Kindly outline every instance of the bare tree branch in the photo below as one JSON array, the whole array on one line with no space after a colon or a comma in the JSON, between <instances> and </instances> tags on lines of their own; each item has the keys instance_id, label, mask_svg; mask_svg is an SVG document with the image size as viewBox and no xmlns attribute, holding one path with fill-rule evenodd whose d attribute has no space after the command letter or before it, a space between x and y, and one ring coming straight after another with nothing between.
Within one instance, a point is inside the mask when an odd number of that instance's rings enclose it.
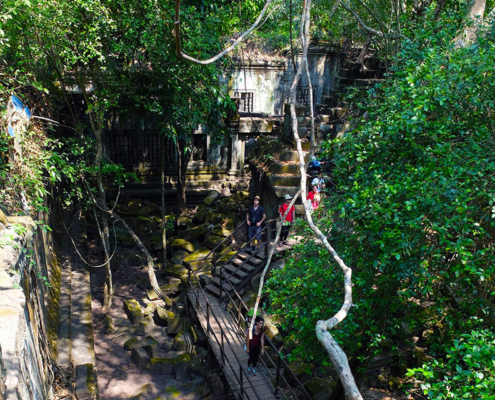
<instances>
[{"instance_id":1,"label":"bare tree branch","mask_svg":"<svg viewBox=\"0 0 495 400\"><path fill-rule=\"evenodd\" d=\"M385 38L395 39L399 38L408 39L405 35L401 34L393 33L387 33L372 28L366 25L357 13L350 6L350 2L346 4L346 1L341 1L342 6L349 12L351 13L362 28L364 30L369 34Z\"/></svg>"},{"instance_id":2,"label":"bare tree branch","mask_svg":"<svg viewBox=\"0 0 495 400\"><path fill-rule=\"evenodd\" d=\"M88 186L88 192L92 199L94 205L102 211L108 214L118 222L120 222L134 240L139 249L142 251L146 258L147 262L148 275L151 287L158 297L162 299L167 305L171 305L172 303L171 299L166 296L161 289L158 283L154 270L154 264L153 259L148 251L142 242L139 238L124 220L114 211L109 209L104 205L99 204L91 191ZM84 178L85 177L81 177L87 186L88 184Z\"/></svg>"},{"instance_id":3,"label":"bare tree branch","mask_svg":"<svg viewBox=\"0 0 495 400\"><path fill-rule=\"evenodd\" d=\"M345 291L344 302L340 310L331 319L318 321L316 328L316 334L318 339L325 349L337 371L345 392L346 399L351 400L363 400L350 369L347 357L330 333L330 330L343 320L347 315L352 305L352 271L338 255L329 243L326 237L314 223L312 219L312 206L305 201L303 201L307 220L310 227L344 273L344 285ZM299 164L301 177L300 186L303 199L306 199L306 175L304 157L301 141L298 132L298 125L295 106L296 98L296 90L308 54L310 21L311 0L306 0L301 23L302 27L302 33L301 38L303 45L302 61L294 78L291 88L291 105L290 109L293 135L296 141L297 149L299 156Z\"/></svg>"},{"instance_id":4,"label":"bare tree branch","mask_svg":"<svg viewBox=\"0 0 495 400\"><path fill-rule=\"evenodd\" d=\"M270 246L270 250L268 256L267 262L263 270L261 275L257 298L255 303L253 316L256 316L264 284L264 278L270 266L274 251L280 237L283 222L294 205L302 190L299 190L293 198L288 207L282 218L279 226L277 229L277 233L272 246ZM249 328L249 339L252 339L252 335L255 319L256 318L252 318Z\"/></svg>"},{"instance_id":5,"label":"bare tree branch","mask_svg":"<svg viewBox=\"0 0 495 400\"><path fill-rule=\"evenodd\" d=\"M181 46L180 35L180 0L176 0L175 8L174 32L176 44L176 52L178 57L181 57L195 63L202 65L207 65L217 61L225 55L235 49L235 47L243 41L258 25L262 19L273 0L267 0L261 12L256 20L252 26L247 30L240 35L234 42L234 43L213 57L212 57L207 60L199 60L188 55L182 52Z\"/></svg>"}]
</instances>

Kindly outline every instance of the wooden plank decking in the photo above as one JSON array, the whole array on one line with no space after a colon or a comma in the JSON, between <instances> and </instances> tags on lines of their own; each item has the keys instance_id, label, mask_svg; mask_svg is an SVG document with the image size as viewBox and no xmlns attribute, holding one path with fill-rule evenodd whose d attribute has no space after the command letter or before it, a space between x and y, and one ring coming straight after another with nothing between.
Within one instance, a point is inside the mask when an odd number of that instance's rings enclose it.
<instances>
[{"instance_id":1,"label":"wooden plank decking","mask_svg":"<svg viewBox=\"0 0 495 400\"><path fill-rule=\"evenodd\" d=\"M224 373L233 391L237 398L268 400L277 398L274 394L274 388L271 383L269 375L261 363L258 363L256 376L249 375L249 382L247 378L247 367L248 355L244 349L244 342L237 332L236 328L227 312L225 311L216 297L210 294L201 291L193 290L188 293L189 298L195 310L201 324L206 333L211 347L218 361L223 367ZM209 303L209 328L207 325L207 301L205 295ZM223 340L224 358L225 362L222 361L222 329L223 331ZM242 385L243 395L241 393L240 375L242 375L243 383ZM244 371L244 375L240 373L240 367ZM239 367L239 360L241 364Z\"/></svg>"}]
</instances>

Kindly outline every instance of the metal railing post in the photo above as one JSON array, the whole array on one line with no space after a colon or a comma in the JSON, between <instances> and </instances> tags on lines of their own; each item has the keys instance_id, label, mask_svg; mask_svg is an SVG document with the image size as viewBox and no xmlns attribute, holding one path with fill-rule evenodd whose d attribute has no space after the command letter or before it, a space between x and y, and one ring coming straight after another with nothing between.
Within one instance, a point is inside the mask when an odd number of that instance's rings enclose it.
<instances>
[{"instance_id":1,"label":"metal railing post","mask_svg":"<svg viewBox=\"0 0 495 400\"><path fill-rule=\"evenodd\" d=\"M280 353L278 353L277 368L275 383L275 390L274 394L277 395L277 394L279 387L280 369L281 359Z\"/></svg>"},{"instance_id":2,"label":"metal railing post","mask_svg":"<svg viewBox=\"0 0 495 400\"><path fill-rule=\"evenodd\" d=\"M239 304L238 309L238 316L237 320L238 328L240 331L241 323L241 304Z\"/></svg>"},{"instance_id":3,"label":"metal railing post","mask_svg":"<svg viewBox=\"0 0 495 400\"><path fill-rule=\"evenodd\" d=\"M223 285L222 281L223 277L222 271L221 269L219 274L220 290L220 294L219 299L221 305L223 298Z\"/></svg>"},{"instance_id":4,"label":"metal railing post","mask_svg":"<svg viewBox=\"0 0 495 400\"><path fill-rule=\"evenodd\" d=\"M216 277L217 275L216 271L217 269L217 255L215 252L213 255L213 277Z\"/></svg>"},{"instance_id":5,"label":"metal railing post","mask_svg":"<svg viewBox=\"0 0 495 400\"><path fill-rule=\"evenodd\" d=\"M241 398L245 397L244 396L243 378L243 373L242 366L243 365L239 364L240 383L241 389Z\"/></svg>"},{"instance_id":6,"label":"metal railing post","mask_svg":"<svg viewBox=\"0 0 495 400\"><path fill-rule=\"evenodd\" d=\"M226 364L225 363L224 348L224 332L222 328L221 333L221 357L222 365Z\"/></svg>"},{"instance_id":7,"label":"metal railing post","mask_svg":"<svg viewBox=\"0 0 495 400\"><path fill-rule=\"evenodd\" d=\"M206 306L206 312L207 316L206 314L207 322L207 331L209 335L210 329L210 320L209 322L210 316L210 311L209 304L207 301Z\"/></svg>"}]
</instances>

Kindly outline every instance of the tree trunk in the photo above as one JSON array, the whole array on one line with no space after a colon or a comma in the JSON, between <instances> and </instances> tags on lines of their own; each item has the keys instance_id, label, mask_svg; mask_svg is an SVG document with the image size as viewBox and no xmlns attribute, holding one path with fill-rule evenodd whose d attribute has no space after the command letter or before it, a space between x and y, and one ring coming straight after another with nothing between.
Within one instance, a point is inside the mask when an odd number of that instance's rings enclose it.
<instances>
[{"instance_id":1,"label":"tree trunk","mask_svg":"<svg viewBox=\"0 0 495 400\"><path fill-rule=\"evenodd\" d=\"M343 261L338 255L329 243L327 238L315 224L312 219L312 206L304 201L306 194L307 181L306 176L306 166L301 142L298 131L298 125L295 106L296 100L296 92L302 71L307 60L309 41L311 0L306 0L301 21L301 38L303 49L301 62L297 72L294 77L290 92L290 97L291 105L290 109L293 135L296 141L297 149L299 157L299 164L301 177L300 184L301 192L307 220L309 226L344 273L344 292L345 290L344 302L337 314L327 320L322 320L317 323L316 328L316 334L318 339L327 352L337 371L345 392L346 400L362 400L363 399L358 389L348 363L347 357L330 333L330 331L339 323L345 319L352 305L352 280L351 282L352 271Z\"/></svg>"},{"instance_id":2,"label":"tree trunk","mask_svg":"<svg viewBox=\"0 0 495 400\"><path fill-rule=\"evenodd\" d=\"M101 166L103 155L103 146L102 141L103 125L97 115L92 111L88 113L91 127L96 140L96 155L95 160L97 187L99 201L99 205L105 209L107 208L106 195L101 172ZM111 308L112 298L114 292L112 280L111 264L110 263L108 215L102 214L102 229L99 228L100 235L105 255L105 260L106 264L105 271L106 271L104 289L104 296L103 309L108 310ZM75 71L76 79L81 90L84 99L87 105L91 104L86 88L87 81L80 73L76 65Z\"/></svg>"},{"instance_id":3,"label":"tree trunk","mask_svg":"<svg viewBox=\"0 0 495 400\"><path fill-rule=\"evenodd\" d=\"M177 191L177 205L181 214L186 211L186 178L187 166L189 161L190 155L186 147L187 144L185 138L179 137L176 142L177 144L178 168Z\"/></svg>"},{"instance_id":4,"label":"tree trunk","mask_svg":"<svg viewBox=\"0 0 495 400\"><path fill-rule=\"evenodd\" d=\"M454 44L456 48L464 47L468 46L476 40L478 28L482 25L486 4L486 0L471 0L468 4L464 20L464 28L462 32L454 39Z\"/></svg>"},{"instance_id":5,"label":"tree trunk","mask_svg":"<svg viewBox=\"0 0 495 400\"><path fill-rule=\"evenodd\" d=\"M102 221L102 229L100 229L100 234L104 251L106 264L105 271L104 295L103 308L106 310L110 310L112 303L112 297L114 293L110 258L108 214L103 213L101 217ZM101 165L103 153L102 136L102 132L101 128L97 128L93 129L94 135L95 133L97 152L95 160L98 193L100 205L106 208L107 205L106 200L106 193L104 188L101 170ZM96 212L94 217L97 218ZM95 125L97 124L93 121Z\"/></svg>"},{"instance_id":6,"label":"tree trunk","mask_svg":"<svg viewBox=\"0 0 495 400\"><path fill-rule=\"evenodd\" d=\"M113 218L117 221L121 223L122 225L128 232L135 242L138 247L143 253L145 256L147 261L148 273L150 284L154 292L164 301L166 305L172 305L171 299L166 296L161 289L158 283L154 270L154 264L153 259L148 251L137 235L134 232L122 218L112 210L109 209L105 206L101 206L94 197L92 197L94 204L102 211ZM88 186L88 192L91 197L92 194Z\"/></svg>"},{"instance_id":7,"label":"tree trunk","mask_svg":"<svg viewBox=\"0 0 495 400\"><path fill-rule=\"evenodd\" d=\"M360 72L365 72L367 69L364 62L365 62L365 58L372 41L371 42L371 37L367 34L365 42L356 61L357 64L361 64Z\"/></svg>"},{"instance_id":8,"label":"tree trunk","mask_svg":"<svg viewBox=\"0 0 495 400\"><path fill-rule=\"evenodd\" d=\"M161 138L161 194L162 216L162 235L163 257L162 259L163 267L165 266L168 260L167 257L167 244L166 227L167 223L166 219L165 196L165 171L166 151L165 147L166 139L163 135Z\"/></svg>"}]
</instances>

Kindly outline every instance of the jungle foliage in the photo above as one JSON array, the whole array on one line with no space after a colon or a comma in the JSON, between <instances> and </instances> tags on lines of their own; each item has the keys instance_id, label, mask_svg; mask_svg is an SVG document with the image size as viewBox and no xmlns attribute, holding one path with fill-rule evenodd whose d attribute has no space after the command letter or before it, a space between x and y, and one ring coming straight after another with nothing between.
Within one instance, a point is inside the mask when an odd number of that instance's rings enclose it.
<instances>
[{"instance_id":1,"label":"jungle foliage","mask_svg":"<svg viewBox=\"0 0 495 400\"><path fill-rule=\"evenodd\" d=\"M411 370L410 375L424 382L422 387L431 399L448 398L492 398L495 388L493 357L487 356L493 348L495 249L495 186L494 129L495 79L493 69L495 58L495 26L489 26L469 48L453 49L451 42L459 26L460 14L452 13L439 20L432 18L420 29L414 24L415 41L403 41L392 77L371 90L360 105L368 114L355 131L338 140L326 143L327 155L332 154L335 165L332 173L337 189L329 193L320 223L326 230L339 255L353 268L353 300L355 307L334 334L363 375L377 354L394 354L402 367L425 366ZM293 355L314 359L321 357L314 335L314 325L321 315L330 315L338 309L342 300L341 276L327 266L332 262L323 248L311 240L298 247L283 271L276 271L270 283L271 310L290 333L286 341ZM417 360L407 361L413 354Z\"/></svg>"}]
</instances>

